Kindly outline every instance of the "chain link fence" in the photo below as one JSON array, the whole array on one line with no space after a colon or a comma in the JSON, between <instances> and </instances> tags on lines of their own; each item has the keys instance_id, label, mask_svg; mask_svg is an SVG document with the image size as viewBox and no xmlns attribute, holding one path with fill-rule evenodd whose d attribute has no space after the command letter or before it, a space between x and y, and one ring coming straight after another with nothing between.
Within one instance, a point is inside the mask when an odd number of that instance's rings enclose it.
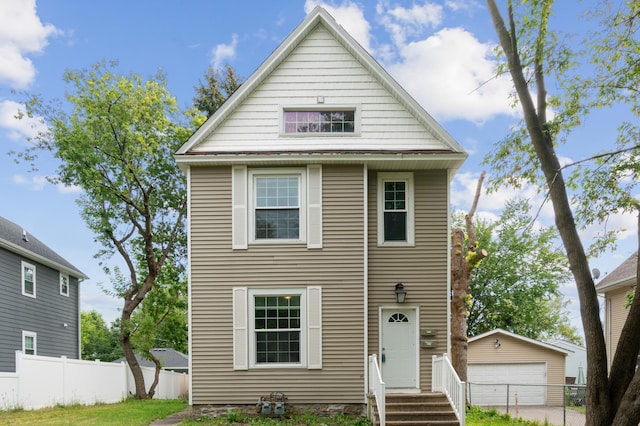
<instances>
[{"instance_id":1,"label":"chain link fence","mask_svg":"<svg viewBox=\"0 0 640 426\"><path fill-rule=\"evenodd\" d=\"M530 420L537 420L552 425L583 426L585 422L584 406L586 389L584 385L540 385L518 384L492 384L467 382L467 399L470 404L487 408L494 408L499 411L510 414L515 418L522 418Z\"/></svg>"}]
</instances>

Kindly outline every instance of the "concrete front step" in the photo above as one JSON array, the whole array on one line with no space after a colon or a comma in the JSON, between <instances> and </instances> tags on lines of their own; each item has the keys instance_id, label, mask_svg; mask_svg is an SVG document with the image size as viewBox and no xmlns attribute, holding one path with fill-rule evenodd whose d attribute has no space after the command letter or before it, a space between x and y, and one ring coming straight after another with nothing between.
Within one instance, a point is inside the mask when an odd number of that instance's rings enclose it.
<instances>
[{"instance_id":1,"label":"concrete front step","mask_svg":"<svg viewBox=\"0 0 640 426\"><path fill-rule=\"evenodd\" d=\"M459 422L454 412L447 399L443 394L437 393L423 393L419 394L386 394L386 426L421 425L459 426Z\"/></svg>"}]
</instances>

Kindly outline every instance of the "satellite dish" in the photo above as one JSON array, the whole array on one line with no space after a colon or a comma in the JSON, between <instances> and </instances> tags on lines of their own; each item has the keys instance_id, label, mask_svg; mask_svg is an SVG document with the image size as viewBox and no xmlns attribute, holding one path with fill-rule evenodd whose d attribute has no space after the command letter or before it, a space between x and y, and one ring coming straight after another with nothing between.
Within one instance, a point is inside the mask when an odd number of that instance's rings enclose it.
<instances>
[{"instance_id":1,"label":"satellite dish","mask_svg":"<svg viewBox=\"0 0 640 426\"><path fill-rule=\"evenodd\" d=\"M597 268L593 268L592 270L592 274L594 279L598 279L600 276L600 270Z\"/></svg>"}]
</instances>

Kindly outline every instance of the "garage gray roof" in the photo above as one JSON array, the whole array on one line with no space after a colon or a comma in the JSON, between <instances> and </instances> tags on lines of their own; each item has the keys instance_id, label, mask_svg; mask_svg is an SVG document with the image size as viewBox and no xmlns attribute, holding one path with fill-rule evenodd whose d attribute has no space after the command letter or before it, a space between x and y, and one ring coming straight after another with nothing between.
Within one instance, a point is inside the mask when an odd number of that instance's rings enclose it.
<instances>
[{"instance_id":1,"label":"garage gray roof","mask_svg":"<svg viewBox=\"0 0 640 426\"><path fill-rule=\"evenodd\" d=\"M0 219L0 247L3 247L10 251L21 255L29 259L46 265L55 269L60 270L73 276L80 279L87 279L88 277L77 268L38 239L34 236L28 233L25 229L1 216Z\"/></svg>"},{"instance_id":2,"label":"garage gray roof","mask_svg":"<svg viewBox=\"0 0 640 426\"><path fill-rule=\"evenodd\" d=\"M171 348L153 348L151 351L155 357L161 361L163 368L168 369L188 369L188 356ZM135 354L136 358L141 366L148 367L155 367L152 361L142 358L139 354ZM113 361L115 363L127 361L124 357L117 360Z\"/></svg>"}]
</instances>

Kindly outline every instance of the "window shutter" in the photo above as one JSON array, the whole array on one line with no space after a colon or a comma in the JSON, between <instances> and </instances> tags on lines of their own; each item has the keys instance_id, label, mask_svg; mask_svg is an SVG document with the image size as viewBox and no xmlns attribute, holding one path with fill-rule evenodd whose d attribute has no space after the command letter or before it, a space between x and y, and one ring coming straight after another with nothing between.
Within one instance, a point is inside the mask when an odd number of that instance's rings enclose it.
<instances>
[{"instance_id":1,"label":"window shutter","mask_svg":"<svg viewBox=\"0 0 640 426\"><path fill-rule=\"evenodd\" d=\"M322 170L321 165L308 165L307 168L307 229L308 227L307 244L308 248L322 248Z\"/></svg>"},{"instance_id":2,"label":"window shutter","mask_svg":"<svg viewBox=\"0 0 640 426\"><path fill-rule=\"evenodd\" d=\"M248 335L247 288L232 288L233 296L233 366L234 370L248 370Z\"/></svg>"},{"instance_id":3,"label":"window shutter","mask_svg":"<svg viewBox=\"0 0 640 426\"><path fill-rule=\"evenodd\" d=\"M322 300L321 287L307 287L307 315L308 367L310 369L322 369Z\"/></svg>"},{"instance_id":4,"label":"window shutter","mask_svg":"<svg viewBox=\"0 0 640 426\"><path fill-rule=\"evenodd\" d=\"M247 166L233 166L232 171L232 249L247 249L248 245L247 240L248 236L247 225L248 220L247 203Z\"/></svg>"}]
</instances>

